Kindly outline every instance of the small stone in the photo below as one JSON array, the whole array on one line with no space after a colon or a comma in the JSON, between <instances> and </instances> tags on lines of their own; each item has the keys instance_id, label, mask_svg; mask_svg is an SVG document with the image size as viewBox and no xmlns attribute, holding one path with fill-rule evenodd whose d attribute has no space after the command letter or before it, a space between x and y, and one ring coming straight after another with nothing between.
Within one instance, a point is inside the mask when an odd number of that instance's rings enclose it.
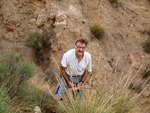
<instances>
[{"instance_id":1,"label":"small stone","mask_svg":"<svg viewBox=\"0 0 150 113\"><path fill-rule=\"evenodd\" d=\"M42 113L41 109L37 106L35 106L34 111L34 113Z\"/></svg>"}]
</instances>

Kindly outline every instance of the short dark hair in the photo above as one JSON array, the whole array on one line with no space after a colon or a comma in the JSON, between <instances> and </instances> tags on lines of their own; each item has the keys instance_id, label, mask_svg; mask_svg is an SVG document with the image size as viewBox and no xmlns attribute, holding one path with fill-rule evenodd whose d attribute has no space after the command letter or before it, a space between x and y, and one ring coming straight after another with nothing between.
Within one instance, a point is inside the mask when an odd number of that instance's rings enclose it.
<instances>
[{"instance_id":1,"label":"short dark hair","mask_svg":"<svg viewBox=\"0 0 150 113\"><path fill-rule=\"evenodd\" d=\"M76 41L75 44L75 46L78 42L85 43L86 47L88 43L88 41L84 39L80 39Z\"/></svg>"}]
</instances>

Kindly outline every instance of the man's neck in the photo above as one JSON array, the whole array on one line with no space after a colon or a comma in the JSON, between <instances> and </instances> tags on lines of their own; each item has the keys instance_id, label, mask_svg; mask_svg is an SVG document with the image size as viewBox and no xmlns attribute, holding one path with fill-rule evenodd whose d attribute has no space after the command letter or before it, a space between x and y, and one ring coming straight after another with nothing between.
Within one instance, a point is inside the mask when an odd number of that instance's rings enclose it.
<instances>
[{"instance_id":1,"label":"man's neck","mask_svg":"<svg viewBox=\"0 0 150 113\"><path fill-rule=\"evenodd\" d=\"M81 61L84 55L81 56L77 55L76 56L76 57L79 63Z\"/></svg>"},{"instance_id":2,"label":"man's neck","mask_svg":"<svg viewBox=\"0 0 150 113\"><path fill-rule=\"evenodd\" d=\"M83 55L81 56L76 55L77 58L82 59L83 57Z\"/></svg>"}]
</instances>

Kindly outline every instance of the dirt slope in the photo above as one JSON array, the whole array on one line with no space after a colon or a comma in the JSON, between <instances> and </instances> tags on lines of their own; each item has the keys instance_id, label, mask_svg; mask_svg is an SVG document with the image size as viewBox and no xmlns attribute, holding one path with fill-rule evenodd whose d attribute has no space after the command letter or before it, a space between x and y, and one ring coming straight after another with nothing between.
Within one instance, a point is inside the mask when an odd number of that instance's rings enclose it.
<instances>
[{"instance_id":1,"label":"dirt slope","mask_svg":"<svg viewBox=\"0 0 150 113\"><path fill-rule=\"evenodd\" d=\"M56 33L56 37L51 40L51 48L49 58L50 56L50 64L43 68L50 68L57 73L59 73L56 62L57 62L59 66L63 53L69 49L74 48L74 41L80 38L85 38L90 42L86 50L91 53L92 57L93 67L93 72L91 75L93 78L93 84L97 84L98 87L103 88L103 85L110 85L104 82L107 78L109 80L111 85L111 76L113 75L117 78L124 72L126 72L132 64L133 71L132 75L136 75L135 74L141 65L142 67L137 76L140 77L142 72L145 68L150 62L150 55L144 52L142 46L149 35L144 32L150 29L150 5L148 0L119 0L119 3L117 5L113 5L108 2L108 0L19 0L1 0L0 3L0 54L3 54L7 52L12 50L16 50L19 54L25 57L30 60L33 60L33 53L30 48L26 47L26 42L28 34L38 29L44 28L48 30L50 34L52 30ZM100 21L105 29L105 34L103 39L99 40L95 39L91 39L90 26L93 21ZM150 95L148 91L145 95ZM115 65L115 71L112 69ZM42 66L36 66L40 68ZM113 74L110 74L113 71Z\"/></svg>"}]
</instances>

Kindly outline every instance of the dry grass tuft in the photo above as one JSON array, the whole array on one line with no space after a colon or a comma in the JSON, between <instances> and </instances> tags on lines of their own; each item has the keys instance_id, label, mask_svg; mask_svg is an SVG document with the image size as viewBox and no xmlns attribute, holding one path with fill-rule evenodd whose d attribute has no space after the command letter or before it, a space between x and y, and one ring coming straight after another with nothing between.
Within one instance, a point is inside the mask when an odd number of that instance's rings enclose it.
<instances>
[{"instance_id":1,"label":"dry grass tuft","mask_svg":"<svg viewBox=\"0 0 150 113\"><path fill-rule=\"evenodd\" d=\"M94 37L98 39L101 39L104 35L104 28L101 24L100 22L96 22L92 23L92 24L90 28L91 32L93 36L91 37Z\"/></svg>"}]
</instances>

